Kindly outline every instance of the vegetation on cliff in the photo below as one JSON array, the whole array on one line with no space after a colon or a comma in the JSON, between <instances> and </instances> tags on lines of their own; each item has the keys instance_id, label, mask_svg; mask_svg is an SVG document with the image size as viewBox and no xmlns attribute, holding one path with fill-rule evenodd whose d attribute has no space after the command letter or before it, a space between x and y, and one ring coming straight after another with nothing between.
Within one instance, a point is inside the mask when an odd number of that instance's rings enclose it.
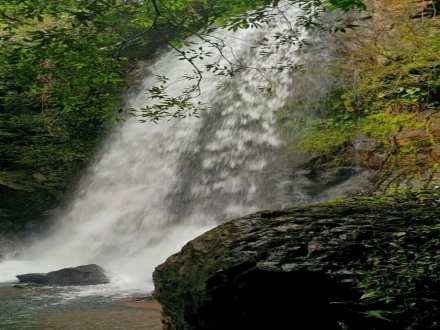
<instances>
[{"instance_id":1,"label":"vegetation on cliff","mask_svg":"<svg viewBox=\"0 0 440 330\"><path fill-rule=\"evenodd\" d=\"M432 22L420 23L409 21L394 29L392 40L392 44L382 45L373 45L367 42L354 51L347 50L347 56L355 57L350 64L343 66L345 81L340 90L339 103L335 104L335 113L341 117L339 122L342 129L353 132L363 132L389 146L391 142L388 135L394 130L409 128L419 129L425 127L409 122L420 112L433 110L437 111L440 104L440 70L438 70L440 41L438 34L440 27L437 23Z\"/></svg>"},{"instance_id":2,"label":"vegetation on cliff","mask_svg":"<svg viewBox=\"0 0 440 330\"><path fill-rule=\"evenodd\" d=\"M314 122L296 145L305 150L317 152L325 156L319 164L323 166L347 162L347 154L353 164L353 150L359 137L366 137L376 141L376 146L360 155L357 165L381 170L377 176L378 180L386 183L385 188L390 183L388 179L392 176L400 176L396 186L402 181L412 177L420 180L419 185L426 181L439 179L438 171L439 129L440 84L439 53L440 45L438 20L411 16L411 12L401 9L396 13L381 12L382 21L373 19L355 32L347 35L346 46L341 55L341 60L335 64L335 70L341 78L341 82L333 92L330 112L327 118L322 118Z\"/></svg>"}]
</instances>

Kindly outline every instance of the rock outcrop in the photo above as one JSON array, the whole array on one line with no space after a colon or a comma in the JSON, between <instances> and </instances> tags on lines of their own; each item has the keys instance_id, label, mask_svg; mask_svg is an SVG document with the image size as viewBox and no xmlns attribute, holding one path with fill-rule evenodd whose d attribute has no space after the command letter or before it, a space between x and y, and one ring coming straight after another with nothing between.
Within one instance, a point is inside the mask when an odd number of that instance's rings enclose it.
<instances>
[{"instance_id":1,"label":"rock outcrop","mask_svg":"<svg viewBox=\"0 0 440 330\"><path fill-rule=\"evenodd\" d=\"M106 275L103 268L95 264L90 264L81 266L63 269L46 273L32 273L15 276L19 279L20 283L32 283L45 285L74 286L105 284L109 283L109 280Z\"/></svg>"},{"instance_id":2,"label":"rock outcrop","mask_svg":"<svg viewBox=\"0 0 440 330\"><path fill-rule=\"evenodd\" d=\"M436 238L438 234L440 208L435 200L428 199L423 201L372 204L350 202L318 205L273 211L262 211L225 223L190 242L163 264L157 267L153 275L156 290L154 295L162 305L164 329L184 330L281 329L322 329L347 329L405 329L402 323L392 323L379 317L365 317L365 311L338 303L359 300L363 292L357 288L361 269L385 274L395 267L396 256L426 251L424 245Z\"/></svg>"}]
</instances>

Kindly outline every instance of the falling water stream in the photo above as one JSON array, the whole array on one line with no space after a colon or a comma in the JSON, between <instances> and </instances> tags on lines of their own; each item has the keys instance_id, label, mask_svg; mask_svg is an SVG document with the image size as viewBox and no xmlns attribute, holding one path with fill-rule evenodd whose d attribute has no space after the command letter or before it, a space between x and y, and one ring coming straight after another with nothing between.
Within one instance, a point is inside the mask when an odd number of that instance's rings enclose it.
<instances>
[{"instance_id":1,"label":"falling water stream","mask_svg":"<svg viewBox=\"0 0 440 330\"><path fill-rule=\"evenodd\" d=\"M10 283L16 280L14 275L31 272L44 272L96 262L107 270L111 279L111 284L61 290L46 295L42 294L31 296L48 306L64 304L86 297L88 301L147 293L153 290L151 274L155 267L181 248L184 244L219 223L260 209L281 207L289 202L289 195L284 188L287 179L282 176L292 170L292 164L279 155L284 142L278 131L276 112L294 100L301 100L302 104L326 96L334 80L325 68L333 47L330 39L301 33L301 38L308 38L312 46L300 51L293 45L272 45L273 55L262 57L257 46L264 40L273 40L276 34L286 32L290 27L290 23L299 13L298 8L286 7L284 13L262 28L251 28L233 32L222 30L215 31L207 38L224 41L222 65L240 62L250 68L271 68L289 60L294 64L311 63L319 68L314 75L273 70L245 70L231 78L206 74L200 86L202 92L197 100L207 104L209 109L198 114L200 118L193 117L156 123L141 123L137 117L129 118L115 129L80 184L74 197L68 207L58 219L56 228L10 260L0 263L0 282ZM146 91L156 84L156 75L168 77L173 84L169 86L173 95L178 95L191 83L181 77L192 73L193 68L188 62L179 60L174 51L161 55L155 63L149 67L140 89L127 97L127 106L138 110L150 102ZM201 68L217 59L215 54L195 62ZM273 85L270 93L260 92L257 87L266 85L270 79ZM314 117L317 113L312 107L297 116ZM210 44L193 37L193 41L205 49L210 49Z\"/></svg>"}]
</instances>

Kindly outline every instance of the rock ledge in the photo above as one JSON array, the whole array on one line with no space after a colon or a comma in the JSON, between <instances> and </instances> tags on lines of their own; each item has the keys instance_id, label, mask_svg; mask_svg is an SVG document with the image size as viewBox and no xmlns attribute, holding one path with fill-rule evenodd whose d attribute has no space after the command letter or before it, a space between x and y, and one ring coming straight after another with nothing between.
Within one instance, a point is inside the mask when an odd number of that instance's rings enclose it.
<instances>
[{"instance_id":1,"label":"rock ledge","mask_svg":"<svg viewBox=\"0 0 440 330\"><path fill-rule=\"evenodd\" d=\"M15 276L19 279L20 283L32 283L45 285L74 286L105 284L109 283L109 280L106 275L103 268L95 264L90 264L81 266L63 269L46 273L32 273L19 275Z\"/></svg>"}]
</instances>

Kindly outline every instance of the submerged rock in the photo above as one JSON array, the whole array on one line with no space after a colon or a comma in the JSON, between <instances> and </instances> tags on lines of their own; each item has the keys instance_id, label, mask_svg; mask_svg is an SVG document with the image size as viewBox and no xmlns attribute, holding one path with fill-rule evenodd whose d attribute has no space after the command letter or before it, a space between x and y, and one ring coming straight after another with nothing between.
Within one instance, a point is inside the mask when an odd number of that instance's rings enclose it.
<instances>
[{"instance_id":1,"label":"submerged rock","mask_svg":"<svg viewBox=\"0 0 440 330\"><path fill-rule=\"evenodd\" d=\"M153 275L156 299L162 304L164 329L185 330L210 330L279 329L289 328L294 329L341 329L341 323L350 329L402 329L407 327L376 317L365 317L364 311L342 304L348 301L360 301L363 292L355 286L359 282L360 270L366 269L383 272L394 269L395 256L410 251L425 251L426 245L437 237L438 216L440 209L436 201L396 203L360 204L350 202L316 205L273 211L263 211L228 222L191 241L163 264L157 267ZM440 294L440 289L432 287L433 295Z\"/></svg>"},{"instance_id":2,"label":"submerged rock","mask_svg":"<svg viewBox=\"0 0 440 330\"><path fill-rule=\"evenodd\" d=\"M88 285L106 284L110 282L107 277L103 268L95 264L89 264L91 265L86 265L58 270L47 273L32 273L15 276L20 280L20 283L27 283L31 282L37 284L66 286L71 285L77 286Z\"/></svg>"}]
</instances>

